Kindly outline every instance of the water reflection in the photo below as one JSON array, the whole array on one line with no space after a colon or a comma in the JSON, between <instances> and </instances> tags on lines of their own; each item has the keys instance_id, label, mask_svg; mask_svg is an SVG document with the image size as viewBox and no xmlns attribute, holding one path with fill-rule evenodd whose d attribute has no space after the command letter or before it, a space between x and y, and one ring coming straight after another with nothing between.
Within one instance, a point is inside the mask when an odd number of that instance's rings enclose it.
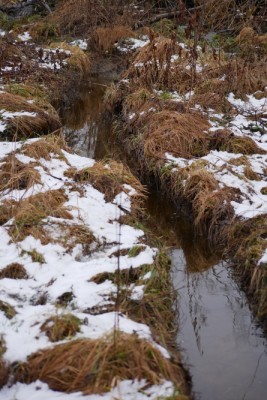
<instances>
[{"instance_id":1,"label":"water reflection","mask_svg":"<svg viewBox=\"0 0 267 400\"><path fill-rule=\"evenodd\" d=\"M173 268L173 278L174 286L178 289L179 311L179 322L180 330L176 341L183 349L185 361L190 367L190 372L192 376L193 386L197 399L210 400L258 400L266 398L267 380L267 360L266 341L263 337L261 329L254 324L244 294L240 291L231 277L231 271L227 266L220 263L200 273L188 271L186 258L182 249L173 249L171 253Z\"/></svg>"},{"instance_id":2,"label":"water reflection","mask_svg":"<svg viewBox=\"0 0 267 400\"><path fill-rule=\"evenodd\" d=\"M109 153L109 148L107 140L111 131L111 118L105 113L103 100L106 88L109 81L104 80L100 81L100 78L91 78L84 82L80 89L79 96L77 96L68 109L64 109L63 117L64 129L64 134L69 145L75 149L80 154L92 158L101 158Z\"/></svg>"}]
</instances>

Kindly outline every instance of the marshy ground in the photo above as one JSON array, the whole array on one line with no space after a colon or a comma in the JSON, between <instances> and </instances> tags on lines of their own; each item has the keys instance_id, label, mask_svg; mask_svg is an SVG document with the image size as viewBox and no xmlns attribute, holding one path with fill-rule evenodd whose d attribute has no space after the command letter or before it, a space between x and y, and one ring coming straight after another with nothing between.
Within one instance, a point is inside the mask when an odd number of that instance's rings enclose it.
<instances>
[{"instance_id":1,"label":"marshy ground","mask_svg":"<svg viewBox=\"0 0 267 400\"><path fill-rule=\"evenodd\" d=\"M0 153L1 163L0 176L1 284L0 399L49 398L75 398L106 393L100 398L146 399L171 398L179 400L190 398L190 382L175 345L176 329L173 306L175 299L170 262L163 244L170 245L163 232L146 214L147 188L156 187L180 209L193 227L190 234L206 237L205 247L211 245L232 267L247 295L255 318L266 328L267 297L266 276L267 153L266 130L266 36L262 4L239 5L238 9L226 1L214 11L214 1L201 1L200 9L188 11L184 3L158 5L141 2L129 6L114 0L109 3L65 0L41 2L26 15L16 15L19 1L0 2ZM95 107L96 120L82 117L95 106L90 95L86 101L86 92L94 92L93 84L99 85L101 107ZM213 11L213 27L208 17Z\"/></svg>"}]
</instances>

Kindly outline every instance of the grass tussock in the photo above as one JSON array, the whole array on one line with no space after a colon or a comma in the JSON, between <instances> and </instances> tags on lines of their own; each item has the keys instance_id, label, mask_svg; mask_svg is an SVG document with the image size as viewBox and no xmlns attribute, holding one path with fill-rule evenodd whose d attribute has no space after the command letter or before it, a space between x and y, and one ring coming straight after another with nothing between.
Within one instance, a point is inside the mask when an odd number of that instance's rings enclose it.
<instances>
[{"instance_id":1,"label":"grass tussock","mask_svg":"<svg viewBox=\"0 0 267 400\"><path fill-rule=\"evenodd\" d=\"M0 271L0 279L8 278L9 279L28 279L28 275L27 272L23 266L19 263L13 263L8 265Z\"/></svg>"},{"instance_id":2,"label":"grass tussock","mask_svg":"<svg viewBox=\"0 0 267 400\"><path fill-rule=\"evenodd\" d=\"M57 346L52 349L43 350L29 356L26 363L19 365L15 372L15 380L22 382L29 383L39 379L48 384L51 389L68 393L81 391L85 394L102 393L111 389L115 376L117 381L127 379L146 379L150 385L160 383L161 379L167 379L176 383L179 388L181 384L180 376L177 372L177 368L168 360L163 357L159 350L146 340L140 339L135 334L129 335L118 331L114 334L101 339L93 340L84 339L75 341Z\"/></svg>"},{"instance_id":3,"label":"grass tussock","mask_svg":"<svg viewBox=\"0 0 267 400\"><path fill-rule=\"evenodd\" d=\"M17 203L17 207L14 211L14 224L10 229L10 233L15 241L21 241L27 236L31 234L37 239L42 240L42 235L45 235L41 225L42 225L42 220L50 216L51 217L69 219L73 218L68 209L64 205L68 198L63 190L57 189L59 190L51 190L44 193L39 193L29 197Z\"/></svg>"},{"instance_id":4,"label":"grass tussock","mask_svg":"<svg viewBox=\"0 0 267 400\"><path fill-rule=\"evenodd\" d=\"M113 47L115 43L127 38L131 38L136 36L136 34L127 26L114 26L110 27L100 27L96 29L95 29L92 40L94 43L94 47L101 50L101 51L106 52L112 51Z\"/></svg>"},{"instance_id":5,"label":"grass tussock","mask_svg":"<svg viewBox=\"0 0 267 400\"><path fill-rule=\"evenodd\" d=\"M0 301L0 312L1 310L4 314L6 318L10 319L14 318L17 313L16 312L15 308L8 303L9 302L5 302L1 300Z\"/></svg>"},{"instance_id":6,"label":"grass tussock","mask_svg":"<svg viewBox=\"0 0 267 400\"><path fill-rule=\"evenodd\" d=\"M51 48L55 48L55 49L59 48L64 50L68 52L70 52L70 56L68 59L68 65L72 68L79 71L81 75L81 76L86 75L90 71L91 65L91 61L88 53L86 53L81 49L77 46L73 46L68 44L65 42L56 42L56 43L49 44Z\"/></svg>"},{"instance_id":7,"label":"grass tussock","mask_svg":"<svg viewBox=\"0 0 267 400\"><path fill-rule=\"evenodd\" d=\"M266 264L257 264L266 250L267 224L267 220L266 215L260 215L260 216L247 220L238 220L228 229L228 244L233 261L240 265L238 271L243 279L246 287L249 287L250 293L257 306L257 313L259 317L266 317L267 313L267 273Z\"/></svg>"},{"instance_id":8,"label":"grass tussock","mask_svg":"<svg viewBox=\"0 0 267 400\"><path fill-rule=\"evenodd\" d=\"M19 190L27 190L34 185L41 183L41 178L39 172L35 168L35 164L33 163L24 164L18 160L15 153L9 155L4 159L0 169L0 191Z\"/></svg>"},{"instance_id":9,"label":"grass tussock","mask_svg":"<svg viewBox=\"0 0 267 400\"><path fill-rule=\"evenodd\" d=\"M77 36L92 32L96 27L103 26L107 27L118 26L132 26L133 15L126 10L123 3L116 0L105 1L97 0L93 1L85 0L65 0L57 3L54 12L46 18L46 21L58 27L60 33L72 34Z\"/></svg>"},{"instance_id":10,"label":"grass tussock","mask_svg":"<svg viewBox=\"0 0 267 400\"><path fill-rule=\"evenodd\" d=\"M59 341L73 338L80 330L80 326L81 322L77 317L71 314L66 314L59 316L53 316L44 322L41 327L41 331L44 332L51 342L57 342Z\"/></svg>"},{"instance_id":11,"label":"grass tussock","mask_svg":"<svg viewBox=\"0 0 267 400\"><path fill-rule=\"evenodd\" d=\"M29 157L36 159L36 160L43 159L50 161L52 157L56 156L64 161L65 159L64 155L62 151L63 150L69 151L70 150L66 144L63 135L59 134L59 135L52 134L54 135L49 135L37 141L31 142L33 143L28 143L22 146L22 153Z\"/></svg>"},{"instance_id":12,"label":"grass tussock","mask_svg":"<svg viewBox=\"0 0 267 400\"><path fill-rule=\"evenodd\" d=\"M9 375L9 369L5 361L0 356L0 388L7 384Z\"/></svg>"},{"instance_id":13,"label":"grass tussock","mask_svg":"<svg viewBox=\"0 0 267 400\"><path fill-rule=\"evenodd\" d=\"M60 127L60 120L55 110L49 113L42 108L34 104L28 102L24 97L5 92L1 93L0 102L0 109L13 113L22 113L10 117L6 120L8 125L6 129L9 135L16 135L16 137L30 137L34 135L45 134L55 131ZM24 115L23 113L29 113Z\"/></svg>"},{"instance_id":14,"label":"grass tussock","mask_svg":"<svg viewBox=\"0 0 267 400\"><path fill-rule=\"evenodd\" d=\"M116 195L123 191L127 193L130 191L129 188L124 186L125 184L131 186L135 190L135 194L132 197L137 209L144 198L145 193L144 188L139 181L130 171L129 168L115 161L103 162L105 161L99 161L93 165L93 167L77 171L72 169L66 172L66 175L72 178L77 182L85 183L88 182L97 190L104 194L105 200L109 202L113 200Z\"/></svg>"},{"instance_id":15,"label":"grass tussock","mask_svg":"<svg viewBox=\"0 0 267 400\"><path fill-rule=\"evenodd\" d=\"M17 209L17 202L14 200L5 200L0 203L0 225L3 225L11 219L14 214L16 209Z\"/></svg>"},{"instance_id":16,"label":"grass tussock","mask_svg":"<svg viewBox=\"0 0 267 400\"><path fill-rule=\"evenodd\" d=\"M195 156L203 156L207 154L207 135L205 132L209 127L209 122L201 115L185 113L181 114L168 111L163 111L151 116L149 123L148 134L144 144L144 153L146 157L164 157L165 152L169 152L177 156L188 158Z\"/></svg>"}]
</instances>

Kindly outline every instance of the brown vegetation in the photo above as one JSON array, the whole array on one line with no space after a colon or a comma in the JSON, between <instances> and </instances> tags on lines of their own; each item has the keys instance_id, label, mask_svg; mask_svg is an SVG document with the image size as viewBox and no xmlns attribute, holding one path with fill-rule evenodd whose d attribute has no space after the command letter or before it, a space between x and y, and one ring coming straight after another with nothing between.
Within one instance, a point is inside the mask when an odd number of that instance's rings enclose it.
<instances>
[{"instance_id":1,"label":"brown vegetation","mask_svg":"<svg viewBox=\"0 0 267 400\"><path fill-rule=\"evenodd\" d=\"M44 332L51 342L55 342L60 341L66 339L71 339L76 333L80 331L80 326L81 322L78 318L71 314L67 314L59 316L53 316L49 318L43 323L41 327L41 331Z\"/></svg>"},{"instance_id":2,"label":"brown vegetation","mask_svg":"<svg viewBox=\"0 0 267 400\"><path fill-rule=\"evenodd\" d=\"M3 163L0 170L0 190L1 192L9 190L9 191L17 189L18 190L25 189L26 191L32 186L41 182L40 174L35 168L35 163L24 164L18 160L15 153L9 155L4 159L2 161Z\"/></svg>"},{"instance_id":3,"label":"brown vegetation","mask_svg":"<svg viewBox=\"0 0 267 400\"><path fill-rule=\"evenodd\" d=\"M124 379L146 379L149 384L157 384L163 379L167 379L176 383L179 388L182 384L182 378L177 368L167 359L162 356L159 350L145 340L139 339L137 335L130 335L118 332L114 334L100 339L94 340L83 339L56 346L52 349L43 350L29 356L27 362L19 365L15 372L15 380L22 382L29 383L39 379L48 384L51 389L69 393L72 392L81 391L85 394L100 393L110 390L113 384L115 377L117 382Z\"/></svg>"},{"instance_id":4,"label":"brown vegetation","mask_svg":"<svg viewBox=\"0 0 267 400\"><path fill-rule=\"evenodd\" d=\"M36 238L41 240L45 240L46 234L41 225L42 220L50 216L57 218L71 219L73 218L68 209L63 205L68 199L64 191L59 189L60 190L51 190L44 193L38 193L18 202L16 207L13 208L14 214L13 213L14 223L9 231L15 241L20 241L30 234Z\"/></svg>"},{"instance_id":5,"label":"brown vegetation","mask_svg":"<svg viewBox=\"0 0 267 400\"><path fill-rule=\"evenodd\" d=\"M9 375L9 369L7 365L4 360L0 356L0 389L5 385L7 384Z\"/></svg>"},{"instance_id":6,"label":"brown vegetation","mask_svg":"<svg viewBox=\"0 0 267 400\"><path fill-rule=\"evenodd\" d=\"M19 263L13 263L8 265L0 271L0 279L8 278L9 279L28 279L28 275L24 267Z\"/></svg>"},{"instance_id":7,"label":"brown vegetation","mask_svg":"<svg viewBox=\"0 0 267 400\"><path fill-rule=\"evenodd\" d=\"M28 137L40 134L44 134L49 133L54 131L60 127L60 123L59 118L55 110L50 107L50 114L42 108L34 104L29 103L26 99L21 96L15 95L8 93L1 93L0 102L0 110L10 111L12 113L21 113L21 115L11 117L6 120L8 125L7 130L11 136L15 135L18 136ZM24 112L31 113L31 116L27 115L23 115Z\"/></svg>"},{"instance_id":8,"label":"brown vegetation","mask_svg":"<svg viewBox=\"0 0 267 400\"><path fill-rule=\"evenodd\" d=\"M77 182L85 183L88 182L96 189L103 193L106 201L112 201L116 195L123 191L127 193L128 189L124 187L124 183L129 185L137 192L132 196L133 202L133 207L136 203L136 209L138 209L137 205L140 205L144 197L144 188L139 181L130 171L129 168L115 161L103 162L105 161L99 161L92 166L94 167L78 170L69 169L65 174L73 179Z\"/></svg>"}]
</instances>

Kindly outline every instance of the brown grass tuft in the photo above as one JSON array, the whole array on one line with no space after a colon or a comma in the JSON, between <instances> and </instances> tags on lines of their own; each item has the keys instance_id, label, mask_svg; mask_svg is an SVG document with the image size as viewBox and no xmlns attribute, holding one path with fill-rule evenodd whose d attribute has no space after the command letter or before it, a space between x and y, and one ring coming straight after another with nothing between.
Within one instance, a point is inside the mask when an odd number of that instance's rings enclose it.
<instances>
[{"instance_id":1,"label":"brown grass tuft","mask_svg":"<svg viewBox=\"0 0 267 400\"><path fill-rule=\"evenodd\" d=\"M41 331L44 332L51 342L55 342L63 340L72 338L76 333L80 331L80 327L81 321L75 316L71 314L68 314L60 316L53 316L44 322L41 327Z\"/></svg>"},{"instance_id":2,"label":"brown grass tuft","mask_svg":"<svg viewBox=\"0 0 267 400\"><path fill-rule=\"evenodd\" d=\"M27 273L25 269L22 264L17 263L13 263L8 265L0 271L0 279L8 278L11 279L28 279L28 277Z\"/></svg>"},{"instance_id":3,"label":"brown grass tuft","mask_svg":"<svg viewBox=\"0 0 267 400\"><path fill-rule=\"evenodd\" d=\"M1 93L0 102L0 109L12 112L28 112L34 114L31 116L16 116L13 118L7 120L8 124L7 132L11 135L16 134L17 136L28 137L38 134L46 134L52 132L56 130L60 127L60 121L58 115L55 110L50 107L50 112L47 112L42 108L34 104L30 104L24 97L5 92Z\"/></svg>"},{"instance_id":4,"label":"brown grass tuft","mask_svg":"<svg viewBox=\"0 0 267 400\"><path fill-rule=\"evenodd\" d=\"M245 137L241 137L231 136L233 137L229 137L228 143L227 141L224 146L226 151L234 153L240 153L244 155L262 154L266 154L266 151L260 148L254 141L254 140L249 137L243 136Z\"/></svg>"},{"instance_id":5,"label":"brown grass tuft","mask_svg":"<svg viewBox=\"0 0 267 400\"><path fill-rule=\"evenodd\" d=\"M144 144L144 153L146 157L164 157L165 152L169 152L175 155L187 158L191 158L193 156L203 156L207 154L207 135L205 132L210 126L208 121L201 115L187 113L183 114L167 111L163 111L154 115L150 118L147 137Z\"/></svg>"},{"instance_id":6,"label":"brown grass tuft","mask_svg":"<svg viewBox=\"0 0 267 400\"><path fill-rule=\"evenodd\" d=\"M140 204L144 198L145 192L144 188L139 181L130 171L129 168L120 163L113 161L103 162L105 161L99 161L90 168L88 168L78 171L71 169L65 175L72 177L77 182L89 182L96 189L103 193L104 193L105 200L109 202L113 200L116 195L123 191L127 193L129 191L122 185L126 184L131 186L136 192L136 194L132 196L134 202Z\"/></svg>"},{"instance_id":7,"label":"brown grass tuft","mask_svg":"<svg viewBox=\"0 0 267 400\"><path fill-rule=\"evenodd\" d=\"M68 59L68 65L72 67L73 69L78 70L81 74L81 76L89 73L91 66L91 61L88 53L86 53L81 49L77 46L73 46L68 44L65 42L57 42L55 43L50 44L50 47L53 48L57 49L58 48L63 49L70 52L71 53L69 58Z\"/></svg>"},{"instance_id":8,"label":"brown grass tuft","mask_svg":"<svg viewBox=\"0 0 267 400\"><path fill-rule=\"evenodd\" d=\"M65 159L64 154L63 156L62 150L70 151L64 139L63 135L59 131L59 135L49 135L37 141L23 145L22 150L21 148L22 153L28 156L37 160L41 158L47 160L51 160L51 154L55 155L62 159Z\"/></svg>"},{"instance_id":9,"label":"brown grass tuft","mask_svg":"<svg viewBox=\"0 0 267 400\"><path fill-rule=\"evenodd\" d=\"M149 384L157 384L163 379L167 379L177 383L177 387L181 386L181 377L175 366L168 360L163 357L159 351L150 343L143 339L139 339L137 335L130 335L118 332L115 337L112 335L96 340L79 340L57 346L52 349L43 350L29 356L27 362L20 365L15 372L15 380L22 382L29 383L39 379L47 383L51 389L69 393L72 392L81 391L85 394L100 393L110 390L115 378L116 380L131 379L146 379Z\"/></svg>"},{"instance_id":10,"label":"brown grass tuft","mask_svg":"<svg viewBox=\"0 0 267 400\"><path fill-rule=\"evenodd\" d=\"M2 225L4 224L11 219L14 214L16 209L17 209L17 202L14 200L5 200L1 203L0 204L0 225Z\"/></svg>"},{"instance_id":11,"label":"brown grass tuft","mask_svg":"<svg viewBox=\"0 0 267 400\"><path fill-rule=\"evenodd\" d=\"M0 356L0 388L7 384L8 380L9 373L9 369L7 365L4 360Z\"/></svg>"},{"instance_id":12,"label":"brown grass tuft","mask_svg":"<svg viewBox=\"0 0 267 400\"><path fill-rule=\"evenodd\" d=\"M267 224L267 214L246 220L237 220L228 228L228 241L229 251L235 263L240 266L238 269L247 288L248 287L256 306L256 311L258 316L266 318L267 312L266 303L267 305L267 281L266 264L257 265L263 254L266 250Z\"/></svg>"},{"instance_id":13,"label":"brown grass tuft","mask_svg":"<svg viewBox=\"0 0 267 400\"><path fill-rule=\"evenodd\" d=\"M68 198L63 190L57 189L59 190L51 190L44 193L39 193L29 197L17 203L18 207L14 211L14 226L10 228L10 233L15 241L21 241L27 236L31 234L36 238L41 238L44 233L40 226L42 220L50 216L57 218L72 219L72 216L64 205Z\"/></svg>"},{"instance_id":14,"label":"brown grass tuft","mask_svg":"<svg viewBox=\"0 0 267 400\"><path fill-rule=\"evenodd\" d=\"M41 183L41 178L39 172L35 169L35 165L30 163L26 164L23 163L18 160L15 153L9 155L4 159L2 161L3 163L0 168L0 191L12 190L16 189L18 190L25 189L27 190L34 185Z\"/></svg>"},{"instance_id":15,"label":"brown grass tuft","mask_svg":"<svg viewBox=\"0 0 267 400\"><path fill-rule=\"evenodd\" d=\"M6 317L6 318L11 319L17 314L15 308L8 303L1 300L0 301L0 311L2 311Z\"/></svg>"},{"instance_id":16,"label":"brown grass tuft","mask_svg":"<svg viewBox=\"0 0 267 400\"><path fill-rule=\"evenodd\" d=\"M125 26L113 26L111 27L100 27L96 29L95 30L93 34L93 39L95 47L100 50L105 52L110 51L111 51L115 43L123 39L135 37L136 35L129 27Z\"/></svg>"}]
</instances>

